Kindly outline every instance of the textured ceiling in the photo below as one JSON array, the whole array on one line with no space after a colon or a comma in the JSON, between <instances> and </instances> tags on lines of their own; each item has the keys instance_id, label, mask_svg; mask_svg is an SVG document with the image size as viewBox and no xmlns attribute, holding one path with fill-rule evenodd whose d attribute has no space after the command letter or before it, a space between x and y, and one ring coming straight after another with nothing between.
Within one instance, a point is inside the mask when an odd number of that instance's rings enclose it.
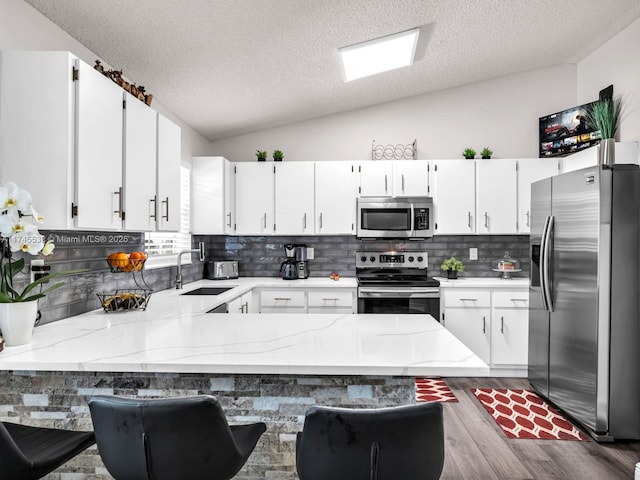
<instances>
[{"instance_id":1,"label":"textured ceiling","mask_svg":"<svg viewBox=\"0 0 640 480\"><path fill-rule=\"evenodd\" d=\"M516 73L578 60L640 17L639 0L181 0L25 0L114 68L123 70L126 77L138 85L144 85L149 93L204 136L213 141L232 136ZM419 26L422 30L417 62L410 67L344 84L337 48Z\"/></svg>"}]
</instances>

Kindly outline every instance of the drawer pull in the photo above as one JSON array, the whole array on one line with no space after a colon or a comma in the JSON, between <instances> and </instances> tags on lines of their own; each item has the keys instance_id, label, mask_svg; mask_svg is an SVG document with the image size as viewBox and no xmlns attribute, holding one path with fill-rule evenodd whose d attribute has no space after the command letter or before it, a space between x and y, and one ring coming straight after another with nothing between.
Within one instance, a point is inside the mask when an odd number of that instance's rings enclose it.
<instances>
[{"instance_id":1,"label":"drawer pull","mask_svg":"<svg viewBox=\"0 0 640 480\"><path fill-rule=\"evenodd\" d=\"M504 334L504 318L502 315L501 320L501 333Z\"/></svg>"},{"instance_id":2,"label":"drawer pull","mask_svg":"<svg viewBox=\"0 0 640 480\"><path fill-rule=\"evenodd\" d=\"M527 302L527 299L517 298L511 298L510 300L513 302L519 302L517 301L523 302Z\"/></svg>"},{"instance_id":3,"label":"drawer pull","mask_svg":"<svg viewBox=\"0 0 640 480\"><path fill-rule=\"evenodd\" d=\"M475 302L479 300L476 298L461 298L460 301L471 301Z\"/></svg>"},{"instance_id":4,"label":"drawer pull","mask_svg":"<svg viewBox=\"0 0 640 480\"><path fill-rule=\"evenodd\" d=\"M486 333L486 318L487 317L483 316L483 327L482 329L483 333Z\"/></svg>"},{"instance_id":5,"label":"drawer pull","mask_svg":"<svg viewBox=\"0 0 640 480\"><path fill-rule=\"evenodd\" d=\"M338 301L341 299L337 298L322 298L322 301Z\"/></svg>"},{"instance_id":6,"label":"drawer pull","mask_svg":"<svg viewBox=\"0 0 640 480\"><path fill-rule=\"evenodd\" d=\"M292 298L280 297L274 297L274 300L277 301L290 301L291 299Z\"/></svg>"}]
</instances>

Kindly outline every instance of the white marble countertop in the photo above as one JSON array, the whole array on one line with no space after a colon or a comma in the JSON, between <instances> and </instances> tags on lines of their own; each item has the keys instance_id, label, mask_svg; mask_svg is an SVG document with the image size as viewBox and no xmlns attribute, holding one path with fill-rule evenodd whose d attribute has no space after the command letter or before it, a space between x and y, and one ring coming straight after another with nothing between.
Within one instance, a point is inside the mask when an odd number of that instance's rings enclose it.
<instances>
[{"instance_id":1,"label":"white marble countertop","mask_svg":"<svg viewBox=\"0 0 640 480\"><path fill-rule=\"evenodd\" d=\"M459 277L458 279L452 280L442 277L434 277L441 282L440 283L441 288L518 288L520 289L529 287L529 278L518 278L504 279L496 277Z\"/></svg>"},{"instance_id":2,"label":"white marble countertop","mask_svg":"<svg viewBox=\"0 0 640 480\"><path fill-rule=\"evenodd\" d=\"M152 294L146 311L113 312L95 311L37 327L30 345L5 348L0 354L0 370L215 373L264 374L452 376L489 376L489 367L430 316L416 315L327 314L210 314L206 312L220 303L234 298L256 287L311 288L356 288L356 281L352 278L286 281L279 279L241 278L226 281L203 280L185 285L183 290L166 290ZM214 297L180 294L202 286L236 286L233 290Z\"/></svg>"}]
</instances>

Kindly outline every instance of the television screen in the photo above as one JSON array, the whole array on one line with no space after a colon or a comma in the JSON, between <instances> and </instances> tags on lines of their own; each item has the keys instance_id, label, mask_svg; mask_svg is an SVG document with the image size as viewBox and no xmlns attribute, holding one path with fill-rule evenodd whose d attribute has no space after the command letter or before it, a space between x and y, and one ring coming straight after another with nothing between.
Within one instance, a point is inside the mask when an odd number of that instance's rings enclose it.
<instances>
[{"instance_id":1,"label":"television screen","mask_svg":"<svg viewBox=\"0 0 640 480\"><path fill-rule=\"evenodd\" d=\"M586 114L592 109L592 102L539 118L539 157L547 157L571 154L579 150L590 147L600 142L600 131L589 125L586 120Z\"/></svg>"}]
</instances>

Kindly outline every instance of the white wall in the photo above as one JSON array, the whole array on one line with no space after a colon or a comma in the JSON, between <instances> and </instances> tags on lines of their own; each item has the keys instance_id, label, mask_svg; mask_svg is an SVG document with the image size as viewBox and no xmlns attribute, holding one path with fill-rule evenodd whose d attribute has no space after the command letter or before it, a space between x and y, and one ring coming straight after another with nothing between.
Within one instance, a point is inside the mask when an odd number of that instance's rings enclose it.
<instances>
[{"instance_id":1,"label":"white wall","mask_svg":"<svg viewBox=\"0 0 640 480\"><path fill-rule=\"evenodd\" d=\"M623 102L623 109L618 133L620 141L634 141L640 139L640 47L640 20L639 19L577 64L577 99L579 104L597 100L599 91L609 85L614 84L614 97L620 97Z\"/></svg>"},{"instance_id":2,"label":"white wall","mask_svg":"<svg viewBox=\"0 0 640 480\"><path fill-rule=\"evenodd\" d=\"M87 63L93 65L98 56L89 50L64 31L22 0L0 0L0 50L56 50L69 51ZM201 136L165 107L154 96L152 108L181 126L182 132L182 160L184 164L190 164L193 155L205 155L210 149L210 142Z\"/></svg>"},{"instance_id":3,"label":"white wall","mask_svg":"<svg viewBox=\"0 0 640 480\"><path fill-rule=\"evenodd\" d=\"M267 150L270 160L272 151L277 148L284 152L285 161L347 159L354 160L370 159L373 139L378 144L408 144L418 139L418 157L422 159L445 158L460 158L463 148L472 147L478 152L487 145L493 150L495 158L538 157L538 117L576 105L576 65L566 64L416 97L231 138L212 143L210 154L224 156L233 161L255 161L255 149Z\"/></svg>"}]
</instances>

